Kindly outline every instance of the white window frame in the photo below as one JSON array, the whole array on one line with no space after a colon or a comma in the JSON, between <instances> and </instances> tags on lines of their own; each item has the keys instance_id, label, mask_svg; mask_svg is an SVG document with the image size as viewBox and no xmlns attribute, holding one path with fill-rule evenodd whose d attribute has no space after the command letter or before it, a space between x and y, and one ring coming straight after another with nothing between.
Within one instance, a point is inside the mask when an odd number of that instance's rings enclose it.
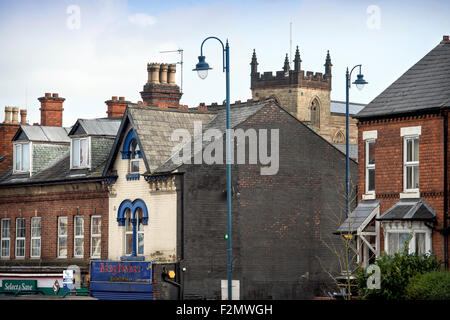
<instances>
[{"instance_id":1,"label":"white window frame","mask_svg":"<svg viewBox=\"0 0 450 320\"><path fill-rule=\"evenodd\" d=\"M11 219L9 218L2 218L0 222L0 234L1 232L0 239L0 251L1 259L10 259L11 249ZM3 231L3 224L5 221L9 221L9 236L7 237L4 236ZM3 241L8 241L8 255L3 255L3 245L2 247Z\"/></svg>"},{"instance_id":2,"label":"white window frame","mask_svg":"<svg viewBox=\"0 0 450 320\"><path fill-rule=\"evenodd\" d=\"M30 227L30 258L40 258L41 254L42 240L41 241L42 233L42 221L41 217L33 217L31 218ZM33 240L39 240L39 255L33 255ZM39 236L33 236L33 229L34 229L33 225L33 221L39 221Z\"/></svg>"},{"instance_id":3,"label":"white window frame","mask_svg":"<svg viewBox=\"0 0 450 320\"><path fill-rule=\"evenodd\" d=\"M419 153L419 158L414 161L407 161L407 149L408 141L413 140L411 141L418 140L419 142L419 137L418 135L414 135L412 136L404 136L403 139L403 188L405 193L419 193L419 188L414 188L408 189L407 187L408 183L407 178L407 170L408 166L413 168L417 166L420 171L420 141L418 145L419 150L418 155ZM416 144L417 143L413 142L413 150L414 148ZM419 187L420 185L420 172L419 174ZM414 176L414 170L412 170L412 176ZM412 153L414 156L414 149ZM414 182L414 177L413 180Z\"/></svg>"},{"instance_id":4,"label":"white window frame","mask_svg":"<svg viewBox=\"0 0 450 320\"><path fill-rule=\"evenodd\" d=\"M16 225L15 244L15 258L18 259L23 259L25 258L26 246L26 219L21 217L22 218L16 218ZM18 237L19 226L19 222L20 222L22 221L24 222L23 231L23 235L22 237ZM23 255L19 255L18 252L19 245L18 247L19 240L23 242Z\"/></svg>"},{"instance_id":5,"label":"white window frame","mask_svg":"<svg viewBox=\"0 0 450 320\"><path fill-rule=\"evenodd\" d=\"M137 256L142 255L140 256L144 255L145 245L145 241L144 224L139 222L140 219L143 219L143 212L140 208L136 210L136 254ZM142 252L140 255L139 250L139 235L142 235L144 239L142 246ZM142 225L142 230L139 230L139 226ZM141 216L139 216L139 211L140 213Z\"/></svg>"},{"instance_id":6,"label":"white window frame","mask_svg":"<svg viewBox=\"0 0 450 320\"><path fill-rule=\"evenodd\" d=\"M31 173L32 171L32 142L17 142L13 144L13 173ZM29 151L28 149L29 155L29 167L26 171L22 169L23 165L23 156L22 158L23 150L23 145L29 145ZM20 158L20 168L17 168L16 162L17 158L18 157ZM17 152L16 147L21 145L20 149L20 153L18 156Z\"/></svg>"},{"instance_id":7,"label":"white window frame","mask_svg":"<svg viewBox=\"0 0 450 320\"><path fill-rule=\"evenodd\" d=\"M97 259L101 258L101 233L102 223L101 216L99 215L92 215L91 218L91 223L90 230L91 228L90 237L90 253L91 259ZM99 255L93 255L93 238L99 238L100 240L100 251ZM98 234L94 234L93 231L93 220L98 218L100 221L100 233Z\"/></svg>"},{"instance_id":8,"label":"white window frame","mask_svg":"<svg viewBox=\"0 0 450 320\"><path fill-rule=\"evenodd\" d=\"M74 224L73 222L74 228L74 257L77 258L83 258L84 256L84 216L82 215L77 215L75 216L74 217ZM82 255L76 254L76 240L78 239L82 239ZM81 231L82 229L81 235L77 235L77 220L81 220L82 222Z\"/></svg>"},{"instance_id":9,"label":"white window frame","mask_svg":"<svg viewBox=\"0 0 450 320\"><path fill-rule=\"evenodd\" d=\"M127 209L124 214L125 215L125 219L124 238L124 255L127 256L131 256L132 252L132 250L131 248L131 252L127 253L127 243L128 235L131 234L131 247L132 245L133 239L132 234L133 236L133 226L131 222L132 217L132 213L131 210ZM127 230L128 224L129 222L132 230Z\"/></svg>"},{"instance_id":10,"label":"white window frame","mask_svg":"<svg viewBox=\"0 0 450 320\"><path fill-rule=\"evenodd\" d=\"M406 222L401 222L394 221L390 222L383 222L383 228L385 232L384 250L387 254L391 254L389 246L389 239L388 238L390 233L403 233L414 234L409 243L408 252L411 254L417 250L415 245L416 241L416 234L419 233L425 234L425 254L430 254L432 251L432 233L430 228L426 227L424 223L420 221Z\"/></svg>"},{"instance_id":11,"label":"white window frame","mask_svg":"<svg viewBox=\"0 0 450 320\"><path fill-rule=\"evenodd\" d=\"M66 216L58 216L57 224L58 232L57 237L58 235L57 252L57 257L60 258L67 258L68 246L68 241L67 243L68 235L68 217ZM66 242L66 255L64 256L60 255L60 240L61 238L65 238L66 239L65 244ZM66 219L66 223L67 225L66 230L66 234L61 234L60 225L60 221L65 218Z\"/></svg>"},{"instance_id":12,"label":"white window frame","mask_svg":"<svg viewBox=\"0 0 450 320\"><path fill-rule=\"evenodd\" d=\"M70 169L79 169L90 168L91 164L91 141L90 137L75 137L71 139L70 148ZM86 165L82 165L80 164L76 166L73 164L74 157L73 153L74 143L75 139L79 141L79 148L82 148L81 147L81 140L86 140L87 142L87 163ZM80 155L80 149L78 151L78 155ZM78 159L78 163L80 163L80 159Z\"/></svg>"},{"instance_id":13,"label":"white window frame","mask_svg":"<svg viewBox=\"0 0 450 320\"><path fill-rule=\"evenodd\" d=\"M417 162L420 171L420 146L421 126L415 126L411 127L402 127L400 130L400 135L403 140L403 180L403 192L400 193L400 198L420 198L420 189L406 189L407 184L406 163L407 150L407 146L406 139L415 138L419 138L419 159ZM419 187L420 185L420 172L419 174Z\"/></svg>"},{"instance_id":14,"label":"white window frame","mask_svg":"<svg viewBox=\"0 0 450 320\"><path fill-rule=\"evenodd\" d=\"M365 193L366 195L371 194L375 194L375 189L373 190L369 190L369 170L374 170L375 173L375 164L369 164L369 153L370 155L369 149L369 145L373 143L375 145L377 140L373 139L369 139L365 141L365 189Z\"/></svg>"},{"instance_id":15,"label":"white window frame","mask_svg":"<svg viewBox=\"0 0 450 320\"><path fill-rule=\"evenodd\" d=\"M368 180L369 182L368 170L370 168L375 170L375 165L369 165L368 169L368 156L369 152L368 147L368 143L375 143L376 145L376 141L378 137L378 131L376 130L369 130L367 131L363 131L363 135L362 133L364 143L365 164L365 168L364 172L365 176L365 184L364 189L365 193L362 196L362 200L372 200L376 198L376 194L375 190L368 191Z\"/></svg>"}]
</instances>

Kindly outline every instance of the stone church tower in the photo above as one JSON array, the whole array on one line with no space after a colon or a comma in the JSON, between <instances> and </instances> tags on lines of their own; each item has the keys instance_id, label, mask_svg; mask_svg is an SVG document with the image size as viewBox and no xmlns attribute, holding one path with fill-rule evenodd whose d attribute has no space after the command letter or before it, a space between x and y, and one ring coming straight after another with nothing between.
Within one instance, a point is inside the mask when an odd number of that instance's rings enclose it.
<instances>
[{"instance_id":1,"label":"stone church tower","mask_svg":"<svg viewBox=\"0 0 450 320\"><path fill-rule=\"evenodd\" d=\"M327 52L324 67L324 73L318 72L305 71L301 69L301 63L300 52L297 45L294 61L294 70L291 70L287 54L284 63L283 70L277 71L275 76L270 72L259 73L257 69L258 64L255 49L253 52L251 63L251 82L252 98L259 99L275 96L283 107L294 116L305 123L330 142L337 144L342 144L345 139L345 108L342 114L342 104L345 107L345 103L336 101L331 101L330 97L332 86L332 65L329 52ZM350 118L350 143L355 144L357 139L357 134L356 121ZM331 110L330 106L339 107L339 111Z\"/></svg>"}]
</instances>

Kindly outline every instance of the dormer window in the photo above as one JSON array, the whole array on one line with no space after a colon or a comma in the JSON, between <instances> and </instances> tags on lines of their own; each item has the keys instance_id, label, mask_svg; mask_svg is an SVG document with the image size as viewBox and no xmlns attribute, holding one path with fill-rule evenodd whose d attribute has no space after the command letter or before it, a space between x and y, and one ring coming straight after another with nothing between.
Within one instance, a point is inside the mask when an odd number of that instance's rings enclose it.
<instances>
[{"instance_id":1,"label":"dormer window","mask_svg":"<svg viewBox=\"0 0 450 320\"><path fill-rule=\"evenodd\" d=\"M140 152L139 145L136 140L137 139L133 139L130 146L130 173L139 173L139 164Z\"/></svg>"},{"instance_id":2,"label":"dormer window","mask_svg":"<svg viewBox=\"0 0 450 320\"><path fill-rule=\"evenodd\" d=\"M85 168L89 166L89 138L74 138L72 139L71 162L71 167L74 168Z\"/></svg>"},{"instance_id":3,"label":"dormer window","mask_svg":"<svg viewBox=\"0 0 450 320\"><path fill-rule=\"evenodd\" d=\"M14 160L14 173L30 172L30 166L31 152L30 143L17 143L15 144L14 145L14 156L13 154Z\"/></svg>"}]
</instances>

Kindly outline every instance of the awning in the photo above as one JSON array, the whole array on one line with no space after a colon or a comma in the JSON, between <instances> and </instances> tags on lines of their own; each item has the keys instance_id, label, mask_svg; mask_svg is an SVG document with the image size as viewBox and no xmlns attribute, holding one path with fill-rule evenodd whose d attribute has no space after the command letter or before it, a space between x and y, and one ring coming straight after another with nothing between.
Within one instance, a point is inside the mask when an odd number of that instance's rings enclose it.
<instances>
[{"instance_id":1,"label":"awning","mask_svg":"<svg viewBox=\"0 0 450 320\"><path fill-rule=\"evenodd\" d=\"M359 227L364 226L368 224L375 214L375 210L379 207L379 200L365 200L360 202L356 208L351 212L350 217L347 217L345 221L340 226L335 234L348 233L348 232L352 233L356 233Z\"/></svg>"},{"instance_id":2,"label":"awning","mask_svg":"<svg viewBox=\"0 0 450 320\"><path fill-rule=\"evenodd\" d=\"M397 202L389 209L379 218L376 220L381 221L404 220L413 221L428 221L436 219L436 213L433 208L429 205L422 199L418 198L419 199L401 199Z\"/></svg>"}]
</instances>

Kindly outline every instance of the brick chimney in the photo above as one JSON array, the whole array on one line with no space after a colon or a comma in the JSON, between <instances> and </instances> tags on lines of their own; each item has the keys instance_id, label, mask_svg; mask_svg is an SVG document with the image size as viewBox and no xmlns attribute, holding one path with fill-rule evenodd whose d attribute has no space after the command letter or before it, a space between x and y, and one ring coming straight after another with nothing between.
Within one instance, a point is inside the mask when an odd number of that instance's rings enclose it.
<instances>
[{"instance_id":1,"label":"brick chimney","mask_svg":"<svg viewBox=\"0 0 450 320\"><path fill-rule=\"evenodd\" d=\"M450 43L450 39L449 35L445 35L444 34L443 39L441 42L442 44L449 43Z\"/></svg>"},{"instance_id":2,"label":"brick chimney","mask_svg":"<svg viewBox=\"0 0 450 320\"><path fill-rule=\"evenodd\" d=\"M53 126L62 127L63 110L63 103L65 99L61 97L56 93L51 94L49 93L45 93L45 96L37 99L41 102L41 109L40 107L41 115L41 121L40 126Z\"/></svg>"},{"instance_id":3,"label":"brick chimney","mask_svg":"<svg viewBox=\"0 0 450 320\"><path fill-rule=\"evenodd\" d=\"M3 123L0 123L0 173L12 168L13 160L13 148L12 139L16 133L19 128L19 123L12 123L12 118L14 107L6 106L4 112L5 110L5 119Z\"/></svg>"},{"instance_id":4,"label":"brick chimney","mask_svg":"<svg viewBox=\"0 0 450 320\"><path fill-rule=\"evenodd\" d=\"M161 108L180 107L180 101L182 94L179 87L175 82L176 64L171 64L149 63L147 66L148 78L147 82L144 86L141 96L144 103L150 105L157 106Z\"/></svg>"},{"instance_id":5,"label":"brick chimney","mask_svg":"<svg viewBox=\"0 0 450 320\"><path fill-rule=\"evenodd\" d=\"M108 118L118 117L122 117L124 113L129 102L130 101L126 101L124 97L120 97L117 100L117 96L112 96L111 100L104 101L107 105L107 112Z\"/></svg>"}]
</instances>

